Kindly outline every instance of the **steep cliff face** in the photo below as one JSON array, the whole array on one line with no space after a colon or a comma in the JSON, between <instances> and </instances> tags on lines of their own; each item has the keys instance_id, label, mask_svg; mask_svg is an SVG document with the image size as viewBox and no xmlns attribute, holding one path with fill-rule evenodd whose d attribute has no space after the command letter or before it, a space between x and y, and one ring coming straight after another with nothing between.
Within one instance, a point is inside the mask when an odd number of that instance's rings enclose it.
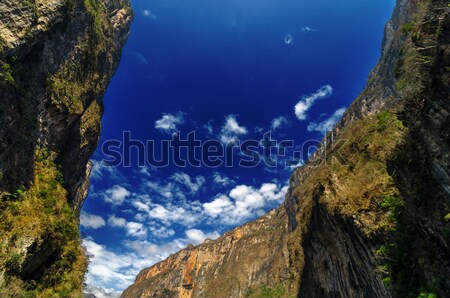
<instances>
[{"instance_id":1,"label":"steep cliff face","mask_svg":"<svg viewBox=\"0 0 450 298\"><path fill-rule=\"evenodd\" d=\"M100 133L103 106L102 97L119 62L122 48L128 36L132 13L128 0L5 0L0 3L0 209L0 294L5 295L24 295L25 290L34 295L52 296L69 296L80 290L86 262L79 244L79 236L77 230L77 214L82 204L89 186L88 178L91 167L88 161L96 147Z\"/></svg>"},{"instance_id":2,"label":"steep cliff face","mask_svg":"<svg viewBox=\"0 0 450 298\"><path fill-rule=\"evenodd\" d=\"M290 279L293 273L289 269L289 255L286 236L287 226L286 217L282 208L278 208L255 221L226 233L220 238L214 241L208 240L200 246L190 247L171 256L167 260L141 272L136 279L136 286L130 288L123 293L124 297L222 297L226 295L233 297L241 297L249 294L252 288L261 284L268 284L274 279L280 284ZM281 288L277 290L285 290Z\"/></svg>"},{"instance_id":3,"label":"steep cliff face","mask_svg":"<svg viewBox=\"0 0 450 298\"><path fill-rule=\"evenodd\" d=\"M340 123L325 137L323 146L313 156L308 164L292 174L288 193L284 204L260 219L227 233L217 240L184 250L140 273L134 284L123 293L122 297L416 297L448 297L450 293L449 243L450 239L449 191L450 99L449 81L450 23L449 9L445 1L427 1L399 0L391 20L386 27L381 59L372 72L366 88L350 107ZM236 231L243 233L236 242L232 240ZM266 233L265 226L274 227L273 233Z\"/></svg>"}]
</instances>

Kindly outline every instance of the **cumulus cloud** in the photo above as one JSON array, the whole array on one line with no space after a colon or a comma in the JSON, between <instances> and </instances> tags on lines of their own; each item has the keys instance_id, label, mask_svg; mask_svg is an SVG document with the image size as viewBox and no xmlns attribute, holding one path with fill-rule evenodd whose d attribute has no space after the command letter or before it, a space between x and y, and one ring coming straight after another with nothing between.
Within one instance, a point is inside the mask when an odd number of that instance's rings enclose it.
<instances>
[{"instance_id":1,"label":"cumulus cloud","mask_svg":"<svg viewBox=\"0 0 450 298\"><path fill-rule=\"evenodd\" d=\"M97 244L91 239L85 239L83 243L90 257L90 261L88 273L86 277L86 284L98 284L103 285L107 288L112 288L116 291L120 291L130 285L134 280L136 275L141 268L132 267L138 259L136 255L132 253L128 254L119 254L107 249L105 246Z\"/></svg>"},{"instance_id":2,"label":"cumulus cloud","mask_svg":"<svg viewBox=\"0 0 450 298\"><path fill-rule=\"evenodd\" d=\"M157 219L166 224L175 223L182 224L188 226L198 222L200 218L201 214L198 212L198 208L192 208L195 207L194 203L190 204L187 203L180 206L169 204L165 206L158 204L153 204L152 207L148 213L149 218Z\"/></svg>"},{"instance_id":3,"label":"cumulus cloud","mask_svg":"<svg viewBox=\"0 0 450 298\"><path fill-rule=\"evenodd\" d=\"M86 295L90 294L96 297L97 298L119 298L121 295L121 293L116 291L113 289L107 289L100 286L98 286L87 284L84 288L84 292Z\"/></svg>"},{"instance_id":4,"label":"cumulus cloud","mask_svg":"<svg viewBox=\"0 0 450 298\"><path fill-rule=\"evenodd\" d=\"M147 235L147 231L143 224L142 223L132 222L128 222L126 225L126 231L128 236L139 237L144 237Z\"/></svg>"},{"instance_id":5,"label":"cumulus cloud","mask_svg":"<svg viewBox=\"0 0 450 298\"><path fill-rule=\"evenodd\" d=\"M108 219L108 224L112 227L125 227L127 223L127 221L123 218L117 217L114 215L110 215Z\"/></svg>"},{"instance_id":6,"label":"cumulus cloud","mask_svg":"<svg viewBox=\"0 0 450 298\"><path fill-rule=\"evenodd\" d=\"M130 222L123 218L117 217L114 215L110 215L108 219L108 224L112 227L124 228L127 236L133 236L131 237L141 238L147 236L147 230L145 226L141 223L135 222L130 221Z\"/></svg>"},{"instance_id":7,"label":"cumulus cloud","mask_svg":"<svg viewBox=\"0 0 450 298\"><path fill-rule=\"evenodd\" d=\"M237 185L226 194L219 194L211 201L206 203L190 200L175 200L155 203L148 195L140 194L134 194L129 203L132 208L130 212L139 222L113 215L109 216L107 222L110 227L121 229L126 237L121 244L126 246L117 250L113 250L97 243L91 238L84 239L84 243L91 258L86 283L91 285L93 284L119 292L131 284L139 271L164 259L173 253L185 247L190 243L196 245L201 243L206 239L215 239L219 237L217 226L234 226L256 218L283 201L287 188L274 183L264 183L259 188L247 185ZM177 231L184 231L184 235L177 234L173 228L174 224L181 228ZM217 174L216 179L225 179L223 175ZM148 238L157 239L158 243L150 242Z\"/></svg>"},{"instance_id":8,"label":"cumulus cloud","mask_svg":"<svg viewBox=\"0 0 450 298\"><path fill-rule=\"evenodd\" d=\"M317 123L315 122L310 122L307 127L308 131L318 131L322 133L322 134L326 134L327 132L332 130L334 126L341 118L345 112L346 110L345 108L341 108L337 110L330 116L330 117L322 121Z\"/></svg>"},{"instance_id":9,"label":"cumulus cloud","mask_svg":"<svg viewBox=\"0 0 450 298\"><path fill-rule=\"evenodd\" d=\"M280 187L274 183L265 183L258 189L245 185L241 185L237 186L230 191L228 195L220 195L210 202L204 203L203 207L206 215L213 219L230 226L240 224L255 217L264 214L265 210L264 209L268 207L273 207L277 204L282 202L287 191L287 187Z\"/></svg>"},{"instance_id":10,"label":"cumulus cloud","mask_svg":"<svg viewBox=\"0 0 450 298\"><path fill-rule=\"evenodd\" d=\"M152 235L158 238L167 238L171 237L175 235L175 231L172 229L168 228L164 226L159 226L157 227L153 226L149 228L149 229Z\"/></svg>"},{"instance_id":11,"label":"cumulus cloud","mask_svg":"<svg viewBox=\"0 0 450 298\"><path fill-rule=\"evenodd\" d=\"M216 231L215 231L211 233L205 233L204 231L197 229L190 229L185 232L186 236L188 242L194 245L197 245L202 243L207 239L215 240L216 239L220 237L220 234Z\"/></svg>"},{"instance_id":12,"label":"cumulus cloud","mask_svg":"<svg viewBox=\"0 0 450 298\"><path fill-rule=\"evenodd\" d=\"M80 225L86 228L95 229L101 228L102 227L106 225L105 220L101 217L97 215L89 214L83 211L81 211L80 218Z\"/></svg>"},{"instance_id":13,"label":"cumulus cloud","mask_svg":"<svg viewBox=\"0 0 450 298\"><path fill-rule=\"evenodd\" d=\"M178 125L180 125L184 123L184 114L181 112L179 112L175 114L163 114L161 119L157 120L154 127L162 132L169 134L177 133L178 129Z\"/></svg>"},{"instance_id":14,"label":"cumulus cloud","mask_svg":"<svg viewBox=\"0 0 450 298\"><path fill-rule=\"evenodd\" d=\"M236 119L236 115L228 115L224 124L221 129L221 132L219 137L222 142L225 143L229 143L235 141L237 141L239 137L248 133L248 131L246 127L240 126Z\"/></svg>"},{"instance_id":15,"label":"cumulus cloud","mask_svg":"<svg viewBox=\"0 0 450 298\"><path fill-rule=\"evenodd\" d=\"M288 121L287 117L281 116L278 117L273 119L271 125L271 129L275 131L276 130L281 129L281 128L289 126L290 124L289 119Z\"/></svg>"},{"instance_id":16,"label":"cumulus cloud","mask_svg":"<svg viewBox=\"0 0 450 298\"><path fill-rule=\"evenodd\" d=\"M105 191L104 197L105 201L110 203L114 205L121 205L127 197L129 197L131 194L127 189L119 185L116 185L111 188Z\"/></svg>"},{"instance_id":17,"label":"cumulus cloud","mask_svg":"<svg viewBox=\"0 0 450 298\"><path fill-rule=\"evenodd\" d=\"M319 89L315 92L309 95L306 95L302 96L301 100L295 105L295 114L299 120L306 120L307 116L307 112L311 107L317 100L327 98L331 96L333 92L333 88L329 85L324 85Z\"/></svg>"}]
</instances>

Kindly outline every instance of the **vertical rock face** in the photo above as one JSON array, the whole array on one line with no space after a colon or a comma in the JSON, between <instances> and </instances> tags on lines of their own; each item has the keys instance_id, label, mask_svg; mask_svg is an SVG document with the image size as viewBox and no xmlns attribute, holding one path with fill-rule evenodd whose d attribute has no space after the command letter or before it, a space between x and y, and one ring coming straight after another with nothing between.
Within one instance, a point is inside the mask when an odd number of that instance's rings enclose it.
<instances>
[{"instance_id":1,"label":"vertical rock face","mask_svg":"<svg viewBox=\"0 0 450 298\"><path fill-rule=\"evenodd\" d=\"M119 61L122 48L128 36L131 17L131 9L127 0L96 1L92 0L42 0L20 1L5 0L0 3L0 57L1 69L0 80L2 101L0 111L0 173L1 171L0 190L13 191L33 178L33 158L35 147L44 147L53 152L55 161L61 165L65 184L69 192L70 199L75 209L79 209L85 193L87 174L90 168L86 166L96 146L100 131L100 120L103 108L102 97Z\"/></svg>"},{"instance_id":2,"label":"vertical rock face","mask_svg":"<svg viewBox=\"0 0 450 298\"><path fill-rule=\"evenodd\" d=\"M312 157L307 166L294 171L290 180L290 187L284 204L257 220L224 234L221 238L182 251L140 273L134 284L124 291L122 297L389 297L448 297L450 293L449 237L450 233L450 163L449 153L450 139L450 60L450 12L445 1L433 1L399 0L392 18L386 26L381 59L370 75L366 88L350 107L339 124L325 137L323 146Z\"/></svg>"},{"instance_id":3,"label":"vertical rock face","mask_svg":"<svg viewBox=\"0 0 450 298\"><path fill-rule=\"evenodd\" d=\"M100 133L103 108L103 95L117 67L123 47L128 36L132 15L129 0L1 0L0 5L0 246L0 297L16 296L66 297L79 295L86 262L81 249L77 226L77 216L89 187L89 175L91 167L88 161L96 147Z\"/></svg>"}]
</instances>

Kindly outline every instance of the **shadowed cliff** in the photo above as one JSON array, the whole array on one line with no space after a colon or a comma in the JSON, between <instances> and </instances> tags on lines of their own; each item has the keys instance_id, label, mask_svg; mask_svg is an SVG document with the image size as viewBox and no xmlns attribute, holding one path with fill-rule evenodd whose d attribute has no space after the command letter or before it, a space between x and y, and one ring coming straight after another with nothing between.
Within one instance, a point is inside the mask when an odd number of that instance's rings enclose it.
<instances>
[{"instance_id":1,"label":"shadowed cliff","mask_svg":"<svg viewBox=\"0 0 450 298\"><path fill-rule=\"evenodd\" d=\"M86 263L85 253L81 247L78 231L78 214L89 187L88 177L91 167L88 161L96 147L100 133L103 108L103 95L118 65L122 48L128 36L132 13L128 0L5 0L0 3L0 230L0 297L71 297L80 295Z\"/></svg>"}]
</instances>

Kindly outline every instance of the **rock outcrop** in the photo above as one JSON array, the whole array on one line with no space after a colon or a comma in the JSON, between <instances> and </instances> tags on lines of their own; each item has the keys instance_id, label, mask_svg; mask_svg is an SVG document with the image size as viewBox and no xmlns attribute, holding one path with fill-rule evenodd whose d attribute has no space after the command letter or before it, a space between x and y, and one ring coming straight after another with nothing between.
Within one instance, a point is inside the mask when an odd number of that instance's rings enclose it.
<instances>
[{"instance_id":1,"label":"rock outcrop","mask_svg":"<svg viewBox=\"0 0 450 298\"><path fill-rule=\"evenodd\" d=\"M125 298L150 297L426 297L448 297L450 293L450 266L449 262L450 224L449 206L450 202L450 160L449 156L450 136L450 46L450 11L446 1L426 0L398 0L392 18L386 26L381 59L371 74L366 88L350 107L341 121L325 138L322 146L311 158L307 165L294 171L290 180L290 187L284 204L257 220L235 229L216 240L182 250L162 262L142 271L134 283L121 296Z\"/></svg>"},{"instance_id":2,"label":"rock outcrop","mask_svg":"<svg viewBox=\"0 0 450 298\"><path fill-rule=\"evenodd\" d=\"M96 148L100 133L103 108L103 95L119 63L122 48L128 36L132 15L129 0L3 0L0 4L0 206L0 297L31 295L67 297L80 290L86 261L79 245L80 240L77 230L78 214L89 187L90 157Z\"/></svg>"}]
</instances>

